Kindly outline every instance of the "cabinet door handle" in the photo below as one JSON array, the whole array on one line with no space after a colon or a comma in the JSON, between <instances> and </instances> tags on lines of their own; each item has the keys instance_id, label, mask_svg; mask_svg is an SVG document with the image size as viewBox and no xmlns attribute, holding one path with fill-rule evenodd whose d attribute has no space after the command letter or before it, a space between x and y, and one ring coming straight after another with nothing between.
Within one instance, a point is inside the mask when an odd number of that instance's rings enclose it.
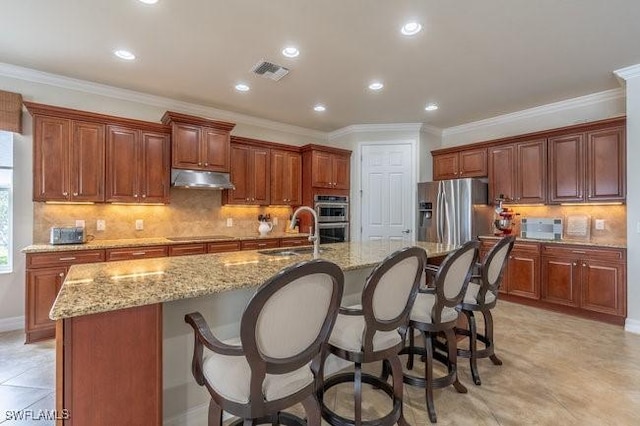
<instances>
[{"instance_id":1,"label":"cabinet door handle","mask_svg":"<svg viewBox=\"0 0 640 426\"><path fill-rule=\"evenodd\" d=\"M74 192L73 195L74 196L78 196L78 192Z\"/></svg>"},{"instance_id":2,"label":"cabinet door handle","mask_svg":"<svg viewBox=\"0 0 640 426\"><path fill-rule=\"evenodd\" d=\"M198 166L202 166L202 163L200 162L199 161Z\"/></svg>"},{"instance_id":3,"label":"cabinet door handle","mask_svg":"<svg viewBox=\"0 0 640 426\"><path fill-rule=\"evenodd\" d=\"M573 262L573 266L577 266L577 262Z\"/></svg>"},{"instance_id":4,"label":"cabinet door handle","mask_svg":"<svg viewBox=\"0 0 640 426\"><path fill-rule=\"evenodd\" d=\"M208 166L209 164L205 162L204 165L204 166Z\"/></svg>"},{"instance_id":5,"label":"cabinet door handle","mask_svg":"<svg viewBox=\"0 0 640 426\"><path fill-rule=\"evenodd\" d=\"M59 272L59 277L64 277L64 273L62 271L60 274Z\"/></svg>"},{"instance_id":6,"label":"cabinet door handle","mask_svg":"<svg viewBox=\"0 0 640 426\"><path fill-rule=\"evenodd\" d=\"M582 266L585 267L588 265L585 263L583 263Z\"/></svg>"},{"instance_id":7,"label":"cabinet door handle","mask_svg":"<svg viewBox=\"0 0 640 426\"><path fill-rule=\"evenodd\" d=\"M250 199L248 198L246 198L245 201L250 201Z\"/></svg>"},{"instance_id":8,"label":"cabinet door handle","mask_svg":"<svg viewBox=\"0 0 640 426\"><path fill-rule=\"evenodd\" d=\"M146 198L146 194L144 194L143 193L142 198Z\"/></svg>"},{"instance_id":9,"label":"cabinet door handle","mask_svg":"<svg viewBox=\"0 0 640 426\"><path fill-rule=\"evenodd\" d=\"M63 257L59 258L59 261L71 261L76 260L76 257Z\"/></svg>"},{"instance_id":10,"label":"cabinet door handle","mask_svg":"<svg viewBox=\"0 0 640 426\"><path fill-rule=\"evenodd\" d=\"M138 196L138 194L134 194L134 198L137 198Z\"/></svg>"},{"instance_id":11,"label":"cabinet door handle","mask_svg":"<svg viewBox=\"0 0 640 426\"><path fill-rule=\"evenodd\" d=\"M68 196L68 192L63 192L62 195L64 196Z\"/></svg>"}]
</instances>

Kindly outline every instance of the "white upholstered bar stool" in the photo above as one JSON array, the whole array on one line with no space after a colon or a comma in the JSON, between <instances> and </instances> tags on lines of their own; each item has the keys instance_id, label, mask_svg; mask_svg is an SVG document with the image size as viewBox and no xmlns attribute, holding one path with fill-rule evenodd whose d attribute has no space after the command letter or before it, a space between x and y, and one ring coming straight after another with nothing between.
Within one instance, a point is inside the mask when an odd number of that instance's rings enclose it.
<instances>
[{"instance_id":1,"label":"white upholstered bar stool","mask_svg":"<svg viewBox=\"0 0 640 426\"><path fill-rule=\"evenodd\" d=\"M469 340L469 349L457 349L458 357L469 358L472 378L476 386L481 384L477 366L477 359L489 357L494 365L502 365L502 361L495 355L493 331L493 319L491 311L496 305L502 279L509 255L515 243L515 236L507 236L499 240L486 255L481 264L479 264L477 273L472 276L462 304L460 305L461 311L467 318L467 329L456 327L456 334L468 336ZM476 320L474 312L482 313L484 325L484 334L478 334ZM478 351L477 345L479 340L485 347Z\"/></svg>"},{"instance_id":2,"label":"white upholstered bar stool","mask_svg":"<svg viewBox=\"0 0 640 426\"><path fill-rule=\"evenodd\" d=\"M479 241L469 241L456 251L448 255L439 267L435 269L435 287L424 289L419 292L410 315L409 328L409 344L402 350L401 354L408 354L407 371L404 375L404 383L425 388L425 397L428 414L431 422L436 424L437 420L433 399L433 388L440 388L453 384L456 390L461 393L466 393L467 389L459 382L457 374L457 344L454 330L459 315L458 310L467 289L478 254ZM419 355L425 362L423 378L408 372L414 368L414 355ZM445 364L448 370L446 375L438 378L433 378L433 366L434 360ZM442 333L446 338L446 353L442 354L434 350L436 345L436 337ZM422 347L417 346L415 342L416 335L421 335L424 343ZM428 265L427 270L432 269Z\"/></svg>"},{"instance_id":3,"label":"white upholstered bar stool","mask_svg":"<svg viewBox=\"0 0 640 426\"><path fill-rule=\"evenodd\" d=\"M322 260L312 260L284 269L263 284L250 300L241 318L240 333L241 346L229 344L216 339L201 314L196 312L185 316L185 321L194 328L195 342L192 370L196 383L207 388L211 396L208 425L221 425L223 410L241 418L240 422L249 425L265 422L284 425L305 424L302 419L281 411L300 402L304 406L307 417L306 424L317 426L321 423L320 407L315 395L319 386L317 373L322 352L334 325L343 291L344 277L342 270L335 264Z\"/></svg>"},{"instance_id":4,"label":"white upholstered bar stool","mask_svg":"<svg viewBox=\"0 0 640 426\"><path fill-rule=\"evenodd\" d=\"M426 252L420 247L410 247L398 251L390 255L377 266L368 277L361 296L361 305L348 308L341 308L329 341L328 349L331 354L354 363L355 373L338 373L325 379L323 388L319 392L323 418L332 425L380 425L385 426L394 424L407 425L403 413L403 395L402 368L397 354L402 347L409 320L409 314L415 298L426 260ZM393 401L393 409L380 419L362 421L362 385L363 381L385 392ZM330 388L344 382L354 382L354 419L346 418L329 409L322 400L324 393ZM362 372L361 364L378 361L389 362L394 385L389 385L384 379ZM324 374L324 362L319 373Z\"/></svg>"}]
</instances>

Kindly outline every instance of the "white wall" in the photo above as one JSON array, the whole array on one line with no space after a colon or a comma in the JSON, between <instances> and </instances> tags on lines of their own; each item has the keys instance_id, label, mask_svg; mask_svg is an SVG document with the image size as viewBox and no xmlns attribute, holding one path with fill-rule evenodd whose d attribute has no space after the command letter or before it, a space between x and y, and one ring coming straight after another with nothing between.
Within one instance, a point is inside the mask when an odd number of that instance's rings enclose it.
<instances>
[{"instance_id":1,"label":"white wall","mask_svg":"<svg viewBox=\"0 0 640 426\"><path fill-rule=\"evenodd\" d=\"M25 255L19 250L32 243L33 226L32 177L32 119L26 111L23 115L23 135L14 135L14 144L14 269L11 274L0 274L0 331L21 328L24 322L25 264ZM140 101L128 100L70 89L51 84L38 83L0 75L0 90L21 93L25 101L29 101L106 114L149 121L158 122L167 109L189 113L199 112L201 116L230 121L227 117L222 118L207 112L211 109L194 105L192 109L182 103L153 98L154 105L147 104ZM308 143L324 143L324 133L269 122L270 129L253 124L238 123L231 134L295 145L302 145ZM257 118L256 122L266 121ZM113 92L119 94L119 88ZM139 96L143 101L146 96ZM54 84L59 81L54 78Z\"/></svg>"},{"instance_id":2,"label":"white wall","mask_svg":"<svg viewBox=\"0 0 640 426\"><path fill-rule=\"evenodd\" d=\"M637 71L634 77L627 79L626 83L627 129L627 263L627 317L625 329L640 334L640 264L638 260L640 256L640 173L637 162L640 157L640 66L636 65Z\"/></svg>"}]
</instances>

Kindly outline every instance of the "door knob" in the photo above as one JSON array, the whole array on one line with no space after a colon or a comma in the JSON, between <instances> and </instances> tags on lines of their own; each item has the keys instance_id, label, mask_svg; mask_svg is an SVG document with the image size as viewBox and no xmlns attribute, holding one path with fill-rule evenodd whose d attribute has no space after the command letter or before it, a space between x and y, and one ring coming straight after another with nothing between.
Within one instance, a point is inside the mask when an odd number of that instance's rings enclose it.
<instances>
[{"instance_id":1,"label":"door knob","mask_svg":"<svg viewBox=\"0 0 640 426\"><path fill-rule=\"evenodd\" d=\"M402 233L407 234L408 234L412 231L410 229L406 229L402 231Z\"/></svg>"}]
</instances>

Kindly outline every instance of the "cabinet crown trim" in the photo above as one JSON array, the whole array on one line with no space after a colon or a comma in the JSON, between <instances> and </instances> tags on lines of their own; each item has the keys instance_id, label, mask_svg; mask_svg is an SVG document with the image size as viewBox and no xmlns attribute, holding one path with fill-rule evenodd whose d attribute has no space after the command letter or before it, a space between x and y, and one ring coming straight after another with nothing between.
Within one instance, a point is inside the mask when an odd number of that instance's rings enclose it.
<instances>
[{"instance_id":1,"label":"cabinet crown trim","mask_svg":"<svg viewBox=\"0 0 640 426\"><path fill-rule=\"evenodd\" d=\"M231 144L237 144L250 145L265 148L290 151L298 153L300 152L300 147L298 146L284 144L280 143L261 140L243 137L237 136L231 136Z\"/></svg>"},{"instance_id":2,"label":"cabinet crown trim","mask_svg":"<svg viewBox=\"0 0 640 426\"><path fill-rule=\"evenodd\" d=\"M326 152L347 155L351 155L353 151L349 150L328 146L313 144L307 144L300 148L301 152L316 150Z\"/></svg>"},{"instance_id":3,"label":"cabinet crown trim","mask_svg":"<svg viewBox=\"0 0 640 426\"><path fill-rule=\"evenodd\" d=\"M210 127L223 131L230 132L235 127L235 123L226 122L213 120L201 117L193 116L171 111L166 111L161 120L166 125L170 125L174 123L187 124Z\"/></svg>"},{"instance_id":4,"label":"cabinet crown trim","mask_svg":"<svg viewBox=\"0 0 640 426\"><path fill-rule=\"evenodd\" d=\"M114 125L128 127L140 130L144 130L169 134L171 133L171 128L163 124L107 115L61 107L29 102L23 102L31 116L40 115L80 121L85 121L108 125Z\"/></svg>"}]
</instances>

